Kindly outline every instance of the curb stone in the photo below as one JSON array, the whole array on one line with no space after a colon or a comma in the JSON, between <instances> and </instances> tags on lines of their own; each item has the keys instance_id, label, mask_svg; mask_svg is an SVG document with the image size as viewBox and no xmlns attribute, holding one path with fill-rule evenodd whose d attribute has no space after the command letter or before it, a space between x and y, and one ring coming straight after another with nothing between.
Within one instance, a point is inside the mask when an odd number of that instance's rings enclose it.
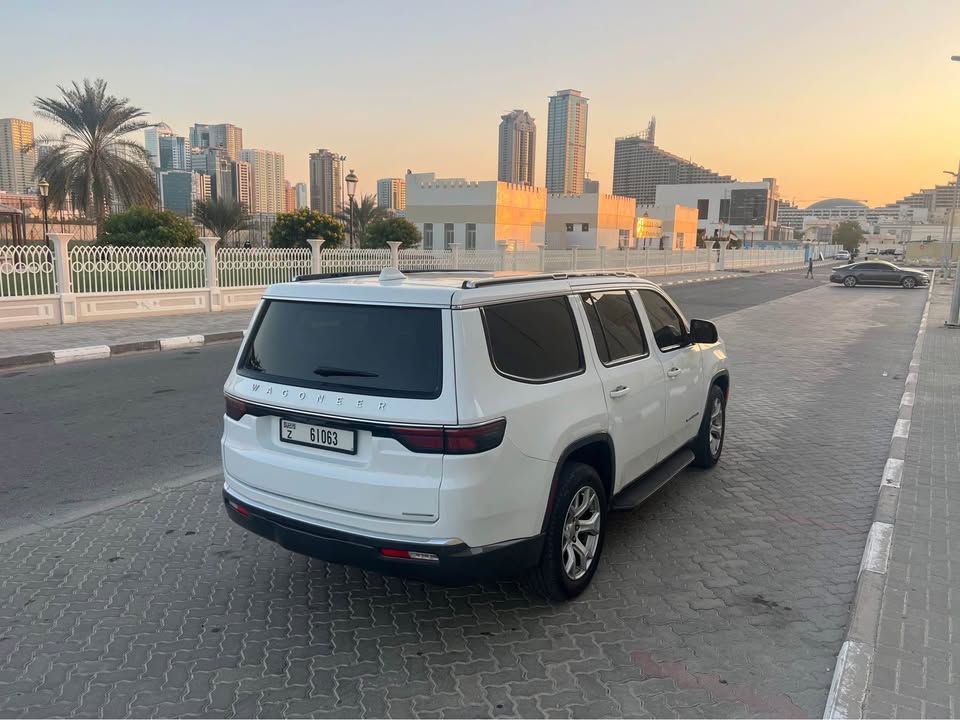
<instances>
[{"instance_id":1,"label":"curb stone","mask_svg":"<svg viewBox=\"0 0 960 720\"><path fill-rule=\"evenodd\" d=\"M872 670L883 595L895 525L897 505L917 385L921 354L927 326L931 301L936 279L934 271L929 288L899 408L898 416L891 439L889 454L882 475L872 523L863 553L846 635L838 656L823 716L824 720L862 719Z\"/></svg>"},{"instance_id":2,"label":"curb stone","mask_svg":"<svg viewBox=\"0 0 960 720\"><path fill-rule=\"evenodd\" d=\"M119 343L112 345L91 346L12 356L0 357L0 370L14 369L24 367L57 364L86 360L101 359L141 352L173 350L241 339L245 335L245 331L220 332L203 335L184 336L145 341Z\"/></svg>"}]
</instances>

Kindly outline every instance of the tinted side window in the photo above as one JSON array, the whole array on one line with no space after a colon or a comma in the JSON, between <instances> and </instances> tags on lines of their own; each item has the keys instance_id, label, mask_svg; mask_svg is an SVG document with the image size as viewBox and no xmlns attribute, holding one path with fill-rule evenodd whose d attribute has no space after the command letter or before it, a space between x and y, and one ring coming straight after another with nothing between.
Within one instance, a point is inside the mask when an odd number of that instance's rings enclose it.
<instances>
[{"instance_id":1,"label":"tinted side window","mask_svg":"<svg viewBox=\"0 0 960 720\"><path fill-rule=\"evenodd\" d=\"M648 315L656 344L663 351L671 350L688 344L688 338L685 326L681 318L664 297L655 291L649 290L640 290L639 294Z\"/></svg>"},{"instance_id":2,"label":"tinted side window","mask_svg":"<svg viewBox=\"0 0 960 720\"><path fill-rule=\"evenodd\" d=\"M492 363L497 371L512 378L534 382L554 380L581 372L584 368L579 336L567 297L552 297L486 306L481 310Z\"/></svg>"},{"instance_id":3,"label":"tinted side window","mask_svg":"<svg viewBox=\"0 0 960 720\"><path fill-rule=\"evenodd\" d=\"M631 299L626 291L611 291L582 294L582 298L598 354L602 362L606 365L626 358L643 356L649 353L640 323Z\"/></svg>"}]
</instances>

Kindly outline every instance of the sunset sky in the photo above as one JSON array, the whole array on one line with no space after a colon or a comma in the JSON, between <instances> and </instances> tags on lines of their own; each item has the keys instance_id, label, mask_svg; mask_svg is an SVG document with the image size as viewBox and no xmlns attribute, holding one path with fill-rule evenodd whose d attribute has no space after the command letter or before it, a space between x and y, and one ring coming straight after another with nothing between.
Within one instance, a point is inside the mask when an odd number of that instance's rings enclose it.
<instances>
[{"instance_id":1,"label":"sunset sky","mask_svg":"<svg viewBox=\"0 0 960 720\"><path fill-rule=\"evenodd\" d=\"M78 2L3 0L0 8L5 50L0 116L33 118L33 97L56 94L56 84L103 76L114 93L126 97L184 135L193 122L230 122L243 127L245 145L284 152L290 182L307 180L307 153L323 146L347 155L364 192L374 192L377 177L402 176L407 168L472 179L495 179L499 115L517 107L531 112L538 124L537 184L544 183L547 97L560 88L579 88L589 99L587 171L610 192L615 137L642 130L652 114L658 118L658 146L745 181L776 176L784 198L803 204L838 195L880 205L947 178L940 172L960 161L960 62L949 62L960 50L960 3L943 0L725 0L542 2L292 2Z\"/></svg>"}]
</instances>

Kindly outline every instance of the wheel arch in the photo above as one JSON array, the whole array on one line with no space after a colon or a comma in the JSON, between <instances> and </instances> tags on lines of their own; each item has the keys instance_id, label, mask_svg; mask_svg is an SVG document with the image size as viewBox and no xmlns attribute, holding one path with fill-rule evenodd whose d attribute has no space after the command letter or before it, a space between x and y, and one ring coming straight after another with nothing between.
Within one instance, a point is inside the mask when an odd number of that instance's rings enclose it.
<instances>
[{"instance_id":1,"label":"wheel arch","mask_svg":"<svg viewBox=\"0 0 960 720\"><path fill-rule=\"evenodd\" d=\"M608 433L602 432L585 436L569 444L560 455L555 467L547 502L541 525L541 532L545 532L555 503L562 469L569 462L582 462L591 466L597 471L607 495L606 501L608 505L612 498L615 472L615 450L612 438Z\"/></svg>"}]
</instances>

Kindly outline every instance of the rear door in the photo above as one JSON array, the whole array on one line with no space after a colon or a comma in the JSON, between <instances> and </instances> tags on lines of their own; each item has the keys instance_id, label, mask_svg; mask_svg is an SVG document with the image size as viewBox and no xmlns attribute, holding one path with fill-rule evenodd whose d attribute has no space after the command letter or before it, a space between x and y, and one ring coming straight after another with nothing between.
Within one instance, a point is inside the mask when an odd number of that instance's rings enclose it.
<instances>
[{"instance_id":1,"label":"rear door","mask_svg":"<svg viewBox=\"0 0 960 720\"><path fill-rule=\"evenodd\" d=\"M225 470L230 477L256 490L343 512L410 521L434 521L437 517L443 457L442 426L457 423L450 312L449 308L282 300L265 300L225 390L227 394L245 401L252 409L237 422L226 417L223 448Z\"/></svg>"},{"instance_id":2,"label":"rear door","mask_svg":"<svg viewBox=\"0 0 960 720\"><path fill-rule=\"evenodd\" d=\"M616 457L620 470L615 491L644 473L656 464L664 430L665 408L665 390L663 368L657 357L652 354L642 327L634 298L627 289L582 292L580 299L590 327L595 355L599 362L598 371L602 382L608 409L610 433L614 440Z\"/></svg>"},{"instance_id":3,"label":"rear door","mask_svg":"<svg viewBox=\"0 0 960 720\"><path fill-rule=\"evenodd\" d=\"M666 421L659 459L664 459L689 441L697 434L706 401L703 390L704 385L700 347L692 342L686 322L674 304L656 289L640 289L638 293L645 311L649 331L666 377Z\"/></svg>"}]
</instances>

